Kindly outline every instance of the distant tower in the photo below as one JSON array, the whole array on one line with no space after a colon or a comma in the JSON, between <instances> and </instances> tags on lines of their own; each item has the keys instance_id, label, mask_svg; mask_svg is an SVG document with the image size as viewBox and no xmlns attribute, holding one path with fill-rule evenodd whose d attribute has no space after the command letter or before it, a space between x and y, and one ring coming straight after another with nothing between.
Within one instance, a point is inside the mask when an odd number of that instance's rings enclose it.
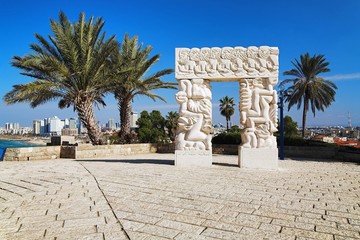
<instances>
[{"instance_id":1,"label":"distant tower","mask_svg":"<svg viewBox=\"0 0 360 240\"><path fill-rule=\"evenodd\" d=\"M351 117L350 112L348 112L348 128L352 128Z\"/></svg>"},{"instance_id":2,"label":"distant tower","mask_svg":"<svg viewBox=\"0 0 360 240\"><path fill-rule=\"evenodd\" d=\"M138 128L137 122L138 118L138 113L136 112L131 112L130 121L130 125L131 129Z\"/></svg>"}]
</instances>

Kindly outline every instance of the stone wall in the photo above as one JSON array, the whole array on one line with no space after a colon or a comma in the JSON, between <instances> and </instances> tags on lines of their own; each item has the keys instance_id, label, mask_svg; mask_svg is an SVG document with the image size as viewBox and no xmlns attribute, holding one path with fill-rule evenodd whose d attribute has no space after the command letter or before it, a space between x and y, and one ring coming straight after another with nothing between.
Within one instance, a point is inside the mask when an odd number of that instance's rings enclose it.
<instances>
[{"instance_id":1,"label":"stone wall","mask_svg":"<svg viewBox=\"0 0 360 240\"><path fill-rule=\"evenodd\" d=\"M238 155L238 149L239 145L221 144L213 144L212 147L212 153L215 154L232 155Z\"/></svg>"},{"instance_id":2,"label":"stone wall","mask_svg":"<svg viewBox=\"0 0 360 240\"><path fill-rule=\"evenodd\" d=\"M309 158L333 159L335 155L336 149L336 148L323 147L319 146L314 147L302 146L285 146L284 149L284 154L286 158L290 157Z\"/></svg>"},{"instance_id":3,"label":"stone wall","mask_svg":"<svg viewBox=\"0 0 360 240\"><path fill-rule=\"evenodd\" d=\"M127 155L140 154L153 153L157 152L156 144L137 144L115 145L100 145L94 146L90 144L74 146L62 146L61 151L62 149L61 157L64 158L85 159L92 158L102 158L122 156Z\"/></svg>"},{"instance_id":4,"label":"stone wall","mask_svg":"<svg viewBox=\"0 0 360 240\"><path fill-rule=\"evenodd\" d=\"M332 160L330 159L345 161L356 162L360 163L360 150L354 150L342 147L324 147L316 146L312 147L300 146L284 146L284 154L286 158L292 158L290 157L301 158L315 159Z\"/></svg>"},{"instance_id":5,"label":"stone wall","mask_svg":"<svg viewBox=\"0 0 360 240\"><path fill-rule=\"evenodd\" d=\"M138 144L116 145L107 145L95 146L88 144L84 145L74 146L53 146L41 147L19 148L7 148L4 157L3 161L18 161L41 160L45 160L63 158L79 159L94 158L103 158L137 154L156 153L174 153L175 148L174 144ZM285 157L290 158L292 157L314 159L321 159L325 160L334 159L344 161L360 162L360 151L351 150L343 148L319 147L305 147L285 146ZM213 144L213 154L236 155L238 154L238 145L227 145Z\"/></svg>"},{"instance_id":6,"label":"stone wall","mask_svg":"<svg viewBox=\"0 0 360 240\"><path fill-rule=\"evenodd\" d=\"M37 147L15 148L7 148L4 157L3 161L20 161L39 160L43 160L56 159L60 158L60 146L49 146L45 147Z\"/></svg>"}]
</instances>

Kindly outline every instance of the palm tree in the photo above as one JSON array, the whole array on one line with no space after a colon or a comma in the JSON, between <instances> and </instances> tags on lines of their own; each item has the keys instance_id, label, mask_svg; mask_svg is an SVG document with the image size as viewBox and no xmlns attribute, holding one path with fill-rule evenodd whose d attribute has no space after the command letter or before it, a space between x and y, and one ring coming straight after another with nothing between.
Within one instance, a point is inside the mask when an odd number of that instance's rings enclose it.
<instances>
[{"instance_id":1,"label":"palm tree","mask_svg":"<svg viewBox=\"0 0 360 240\"><path fill-rule=\"evenodd\" d=\"M227 132L229 129L229 124L231 117L234 113L234 107L235 105L233 97L230 97L226 96L221 99L220 100L220 111L221 115L225 116L226 118L227 128Z\"/></svg>"},{"instance_id":2,"label":"palm tree","mask_svg":"<svg viewBox=\"0 0 360 240\"><path fill-rule=\"evenodd\" d=\"M147 96L153 100L159 99L165 102L165 99L158 95L152 93L152 90L161 89L161 88L176 89L176 83L162 81L161 77L172 73L174 69L165 69L157 72L149 76L145 77L145 75L154 64L159 61L161 55L156 55L150 58L149 57L152 47L150 46L142 47L142 44L138 45L138 36L131 38L126 34L121 44L121 47L117 54L113 60L115 64L116 70L113 83L113 92L118 104L120 115L121 128L119 135L120 143L128 143L131 139L127 138L130 134L130 116L132 109L132 102L136 96L141 95Z\"/></svg>"},{"instance_id":3,"label":"palm tree","mask_svg":"<svg viewBox=\"0 0 360 240\"><path fill-rule=\"evenodd\" d=\"M174 111L170 111L166 117L165 125L168 131L168 134L171 141L175 141L177 125L178 123L179 113Z\"/></svg>"},{"instance_id":4,"label":"palm tree","mask_svg":"<svg viewBox=\"0 0 360 240\"><path fill-rule=\"evenodd\" d=\"M35 36L39 43L29 45L34 52L23 57L13 56L12 66L23 70L22 74L37 79L26 84L14 85L12 90L4 96L4 101L8 104L12 104L22 102L29 102L31 107L35 108L40 105L53 100L59 99L58 107L62 109L72 106L87 129L90 140L94 144L102 144L101 132L99 131L94 113L93 104L105 106L103 99L109 75L107 70L110 62L108 60L111 54L117 51L118 45L114 35L105 41L105 33L101 33L104 23L102 18L93 19L93 16L86 22L84 13L80 14L78 22L72 24L62 11L59 14L59 22L51 19L50 26L54 36L50 36L48 40L36 33Z\"/></svg>"},{"instance_id":5,"label":"palm tree","mask_svg":"<svg viewBox=\"0 0 360 240\"><path fill-rule=\"evenodd\" d=\"M300 55L300 61L296 60L291 62L295 68L283 73L284 75L296 77L295 78L283 80L280 85L284 85L288 83L293 84L285 90L290 93L285 97L285 101L289 103L288 110L294 105L296 104L298 109L303 105L302 132L302 137L305 137L306 116L310 106L314 116L317 109L323 111L326 107L330 106L333 101L335 101L335 97L337 86L332 82L323 78L318 76L318 74L329 72L328 63L323 55L315 55L311 57L308 52L304 55Z\"/></svg>"}]
</instances>

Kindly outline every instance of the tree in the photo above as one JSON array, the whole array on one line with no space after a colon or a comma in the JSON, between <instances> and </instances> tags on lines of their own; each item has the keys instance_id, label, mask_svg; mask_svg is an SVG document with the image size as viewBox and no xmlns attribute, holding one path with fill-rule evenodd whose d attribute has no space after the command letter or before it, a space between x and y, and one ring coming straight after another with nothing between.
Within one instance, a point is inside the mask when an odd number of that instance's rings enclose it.
<instances>
[{"instance_id":1,"label":"tree","mask_svg":"<svg viewBox=\"0 0 360 240\"><path fill-rule=\"evenodd\" d=\"M171 141L175 141L177 127L178 123L179 113L174 111L170 111L166 117L165 125L167 129L168 133L168 135Z\"/></svg>"},{"instance_id":2,"label":"tree","mask_svg":"<svg viewBox=\"0 0 360 240\"><path fill-rule=\"evenodd\" d=\"M138 126L139 126L138 131L138 137L140 141L140 142L147 143L156 143L163 142L166 140L165 127L165 120L164 118L159 111L155 110L153 110L150 114L146 111L144 111L140 113L140 117L137 122Z\"/></svg>"},{"instance_id":3,"label":"tree","mask_svg":"<svg viewBox=\"0 0 360 240\"><path fill-rule=\"evenodd\" d=\"M285 98L285 101L288 102L288 110L290 110L292 106L296 104L298 110L303 103L302 131L302 137L305 137L306 118L309 106L315 117L316 110L324 111L325 108L330 106L333 101L335 101L335 97L337 86L332 82L323 78L318 76L319 74L329 72L328 63L323 55L315 55L311 57L308 52L304 55L300 55L300 61L295 58L295 62L291 62L295 68L283 73L284 75L296 77L291 79L287 79L281 82L281 86L289 83L293 84L285 90L289 93Z\"/></svg>"},{"instance_id":4,"label":"tree","mask_svg":"<svg viewBox=\"0 0 360 240\"><path fill-rule=\"evenodd\" d=\"M220 111L221 115L225 116L226 118L227 128L227 132L229 129L229 124L231 117L234 113L234 107L235 105L233 97L230 97L226 96L221 99L220 100Z\"/></svg>"},{"instance_id":5,"label":"tree","mask_svg":"<svg viewBox=\"0 0 360 240\"><path fill-rule=\"evenodd\" d=\"M284 135L285 137L294 138L299 137L298 128L297 122L293 121L293 119L289 116L285 116L284 121Z\"/></svg>"},{"instance_id":6,"label":"tree","mask_svg":"<svg viewBox=\"0 0 360 240\"><path fill-rule=\"evenodd\" d=\"M29 45L34 52L23 57L13 56L12 66L23 70L22 74L37 79L26 84L14 85L12 90L4 96L4 101L8 104L12 104L22 102L30 102L30 106L34 108L40 105L53 100L59 99L58 107L62 109L72 106L77 113L81 121L87 129L90 140L94 144L102 144L102 139L94 113L93 104L105 106L103 99L104 94L107 88L106 85L109 81L109 58L114 51L117 51L118 45L113 35L105 41L105 33L101 33L104 25L102 18L93 19L93 16L86 22L84 13L80 14L78 22L72 24L62 11L59 14L59 21L51 20L50 26L54 36L49 36L49 41L37 33L35 36L39 43Z\"/></svg>"},{"instance_id":7,"label":"tree","mask_svg":"<svg viewBox=\"0 0 360 240\"><path fill-rule=\"evenodd\" d=\"M153 93L152 90L164 88L169 89L176 89L176 83L162 81L160 78L173 72L173 69L167 69L161 70L149 76L145 77L146 74L153 65L160 60L160 54L149 58L152 48L151 46L142 47L142 44L138 45L138 36L131 38L126 34L121 44L121 47L117 54L113 60L116 70L113 82L113 92L118 104L120 115L121 129L119 133L121 143L126 143L126 135L130 134L130 124L131 104L135 97L139 95L147 96L153 100L159 99L165 102L165 99L160 96Z\"/></svg>"}]
</instances>

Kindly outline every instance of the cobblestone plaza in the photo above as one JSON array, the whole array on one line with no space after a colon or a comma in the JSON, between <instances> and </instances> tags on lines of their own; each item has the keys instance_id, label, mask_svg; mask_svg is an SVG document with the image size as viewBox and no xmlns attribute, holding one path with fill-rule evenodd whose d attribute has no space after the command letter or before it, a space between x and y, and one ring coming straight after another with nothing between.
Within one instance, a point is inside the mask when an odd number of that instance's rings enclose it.
<instances>
[{"instance_id":1,"label":"cobblestone plaza","mask_svg":"<svg viewBox=\"0 0 360 240\"><path fill-rule=\"evenodd\" d=\"M237 167L237 156L213 155L214 165L210 168L184 168L174 167L174 154L148 154L124 157L120 159L60 160L17 162L0 162L0 239L132 239L136 240L161 239L187 240L192 239L323 239L335 240L348 239L360 239L360 168L359 164L327 161L291 160L279 161L279 171L241 169Z\"/></svg>"}]
</instances>

